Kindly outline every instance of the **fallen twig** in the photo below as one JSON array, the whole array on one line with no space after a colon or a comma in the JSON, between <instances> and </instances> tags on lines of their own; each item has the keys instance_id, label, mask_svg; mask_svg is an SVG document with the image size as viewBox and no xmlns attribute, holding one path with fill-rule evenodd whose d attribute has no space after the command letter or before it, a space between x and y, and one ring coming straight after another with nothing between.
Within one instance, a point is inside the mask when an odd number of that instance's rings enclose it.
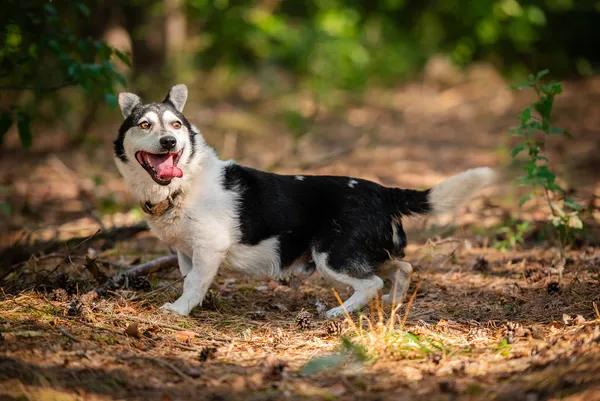
<instances>
[{"instance_id":1,"label":"fallen twig","mask_svg":"<svg viewBox=\"0 0 600 401\"><path fill-rule=\"evenodd\" d=\"M113 291L120 288L127 283L131 279L142 276L146 276L157 271L169 269L177 266L177 255L167 255L136 266L118 274L109 279L105 284L95 289L100 295L103 295L110 291Z\"/></svg>"},{"instance_id":2,"label":"fallen twig","mask_svg":"<svg viewBox=\"0 0 600 401\"><path fill-rule=\"evenodd\" d=\"M147 299L151 296L175 287L176 284L184 280L184 278L179 278L173 282L163 287L158 288L149 292L143 294L139 294L129 299L129 302L137 301L138 300L142 298L142 297Z\"/></svg>"},{"instance_id":3,"label":"fallen twig","mask_svg":"<svg viewBox=\"0 0 600 401\"><path fill-rule=\"evenodd\" d=\"M58 328L58 329L60 333L74 342L80 342L80 340L76 337L69 333L63 328Z\"/></svg>"},{"instance_id":4,"label":"fallen twig","mask_svg":"<svg viewBox=\"0 0 600 401\"><path fill-rule=\"evenodd\" d=\"M45 242L36 243L29 245L14 246L6 249L0 255L0 266L10 266L7 270L11 270L20 263L25 262L31 258L31 255L51 253L59 250L63 247L72 248L89 238L89 236L84 237L75 237L68 240L53 240ZM115 227L105 231L100 231L92 237L95 240L105 240L109 239L115 241L121 241L129 238L141 232L150 230L146 222L141 222L130 226Z\"/></svg>"},{"instance_id":5,"label":"fallen twig","mask_svg":"<svg viewBox=\"0 0 600 401\"><path fill-rule=\"evenodd\" d=\"M180 331L185 330L190 331L202 339L208 340L216 342L233 342L256 343L261 343L264 341L256 340L250 340L234 338L223 337L219 337L213 336L207 333L201 333L190 329L186 329L172 325L152 321L134 316L128 315L127 318L128 319L134 320L142 323L159 326L160 327L170 329L176 331Z\"/></svg>"}]
</instances>

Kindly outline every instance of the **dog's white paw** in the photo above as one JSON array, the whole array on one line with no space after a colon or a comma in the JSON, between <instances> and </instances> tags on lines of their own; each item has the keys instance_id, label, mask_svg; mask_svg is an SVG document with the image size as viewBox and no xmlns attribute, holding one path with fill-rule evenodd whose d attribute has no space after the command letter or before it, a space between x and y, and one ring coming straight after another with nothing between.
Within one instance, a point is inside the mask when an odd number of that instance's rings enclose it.
<instances>
[{"instance_id":1,"label":"dog's white paw","mask_svg":"<svg viewBox=\"0 0 600 401\"><path fill-rule=\"evenodd\" d=\"M329 310L325 313L326 318L330 319L333 318L345 315L344 308L340 307L333 308Z\"/></svg>"},{"instance_id":2,"label":"dog's white paw","mask_svg":"<svg viewBox=\"0 0 600 401\"><path fill-rule=\"evenodd\" d=\"M180 315L187 316L188 315L187 311L180 310L174 303L168 303L168 302L163 305L160 308L162 312L167 313L175 313Z\"/></svg>"},{"instance_id":3,"label":"dog's white paw","mask_svg":"<svg viewBox=\"0 0 600 401\"><path fill-rule=\"evenodd\" d=\"M382 299L383 303L388 304L392 304L392 302L394 306L396 306L403 303L404 297L400 297L396 296L394 299L394 294L386 294L382 296Z\"/></svg>"},{"instance_id":4,"label":"dog's white paw","mask_svg":"<svg viewBox=\"0 0 600 401\"><path fill-rule=\"evenodd\" d=\"M394 299L394 294L386 294L382 296L382 299L383 303L387 304L391 304L393 303L396 305L400 303L402 303L402 297Z\"/></svg>"}]
</instances>

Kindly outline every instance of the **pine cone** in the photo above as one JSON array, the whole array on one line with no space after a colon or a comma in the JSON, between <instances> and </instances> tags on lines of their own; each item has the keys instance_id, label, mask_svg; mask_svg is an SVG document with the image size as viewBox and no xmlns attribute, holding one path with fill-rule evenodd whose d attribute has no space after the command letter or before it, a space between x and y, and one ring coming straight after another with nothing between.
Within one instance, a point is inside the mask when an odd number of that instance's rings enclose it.
<instances>
[{"instance_id":1,"label":"pine cone","mask_svg":"<svg viewBox=\"0 0 600 401\"><path fill-rule=\"evenodd\" d=\"M553 282L549 282L547 288L547 292L548 294L552 294L560 292L560 285L558 282L552 281Z\"/></svg>"},{"instance_id":2,"label":"pine cone","mask_svg":"<svg viewBox=\"0 0 600 401\"><path fill-rule=\"evenodd\" d=\"M478 257L472 268L476 271L484 273L488 271L489 269L489 262L483 257L479 258Z\"/></svg>"},{"instance_id":3,"label":"pine cone","mask_svg":"<svg viewBox=\"0 0 600 401\"><path fill-rule=\"evenodd\" d=\"M67 302L69 298L68 294L65 290L61 288L56 288L58 289L53 290L51 294L51 299L54 301L63 302Z\"/></svg>"},{"instance_id":4,"label":"pine cone","mask_svg":"<svg viewBox=\"0 0 600 401\"><path fill-rule=\"evenodd\" d=\"M310 329L313 323L313 315L309 312L302 310L296 315L296 319L295 319L298 326L303 330Z\"/></svg>"},{"instance_id":5,"label":"pine cone","mask_svg":"<svg viewBox=\"0 0 600 401\"><path fill-rule=\"evenodd\" d=\"M325 327L327 334L332 335L338 336L342 334L343 328L343 322L341 321L328 321Z\"/></svg>"},{"instance_id":6,"label":"pine cone","mask_svg":"<svg viewBox=\"0 0 600 401\"><path fill-rule=\"evenodd\" d=\"M203 362L209 360L209 359L213 359L217 351L217 348L213 347L203 347L198 356L198 359Z\"/></svg>"},{"instance_id":7,"label":"pine cone","mask_svg":"<svg viewBox=\"0 0 600 401\"><path fill-rule=\"evenodd\" d=\"M54 283L56 288L64 289L68 295L73 295L78 292L77 283L69 278L65 273L59 273Z\"/></svg>"},{"instance_id":8,"label":"pine cone","mask_svg":"<svg viewBox=\"0 0 600 401\"><path fill-rule=\"evenodd\" d=\"M214 311L218 311L221 303L221 300L219 294L215 291L211 289L210 288L202 302L202 309L207 310Z\"/></svg>"},{"instance_id":9,"label":"pine cone","mask_svg":"<svg viewBox=\"0 0 600 401\"><path fill-rule=\"evenodd\" d=\"M142 276L138 277L131 278L129 284L131 289L141 291L149 291L152 289L151 285L149 281L146 277L140 277Z\"/></svg>"},{"instance_id":10,"label":"pine cone","mask_svg":"<svg viewBox=\"0 0 600 401\"><path fill-rule=\"evenodd\" d=\"M83 305L82 304L79 300L73 300L71 303L67 313L70 316L78 316L81 314Z\"/></svg>"}]
</instances>

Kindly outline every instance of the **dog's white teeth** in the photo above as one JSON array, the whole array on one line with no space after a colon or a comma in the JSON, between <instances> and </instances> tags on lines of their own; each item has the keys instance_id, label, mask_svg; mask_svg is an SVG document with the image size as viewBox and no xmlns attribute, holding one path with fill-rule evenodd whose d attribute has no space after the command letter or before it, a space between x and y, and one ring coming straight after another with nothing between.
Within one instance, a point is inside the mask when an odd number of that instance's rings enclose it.
<instances>
[{"instance_id":1,"label":"dog's white teeth","mask_svg":"<svg viewBox=\"0 0 600 401\"><path fill-rule=\"evenodd\" d=\"M147 165L150 169L151 170L155 173L156 173L156 171L153 166L151 162L150 158L148 154L144 155L146 156L146 163Z\"/></svg>"}]
</instances>

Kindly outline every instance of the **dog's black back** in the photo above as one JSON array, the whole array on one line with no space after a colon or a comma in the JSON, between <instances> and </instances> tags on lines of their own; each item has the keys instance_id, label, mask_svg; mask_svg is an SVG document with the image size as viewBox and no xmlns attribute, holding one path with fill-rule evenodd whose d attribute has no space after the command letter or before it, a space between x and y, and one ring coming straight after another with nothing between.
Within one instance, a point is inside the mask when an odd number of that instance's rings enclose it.
<instances>
[{"instance_id":1,"label":"dog's black back","mask_svg":"<svg viewBox=\"0 0 600 401\"><path fill-rule=\"evenodd\" d=\"M336 271L345 273L353 277L365 277L374 273L382 263L391 258L401 258L406 244L406 237L401 224L401 216L416 213L426 213L430 207L427 199L428 191L403 190L385 187L370 181L338 176L294 176L273 174L233 164L227 167L223 179L225 188L240 193L238 214L240 218L241 243L248 245L255 245L262 241L275 236L279 237L281 265L284 269L300 258L310 259L311 249L329 254L329 266Z\"/></svg>"}]
</instances>

